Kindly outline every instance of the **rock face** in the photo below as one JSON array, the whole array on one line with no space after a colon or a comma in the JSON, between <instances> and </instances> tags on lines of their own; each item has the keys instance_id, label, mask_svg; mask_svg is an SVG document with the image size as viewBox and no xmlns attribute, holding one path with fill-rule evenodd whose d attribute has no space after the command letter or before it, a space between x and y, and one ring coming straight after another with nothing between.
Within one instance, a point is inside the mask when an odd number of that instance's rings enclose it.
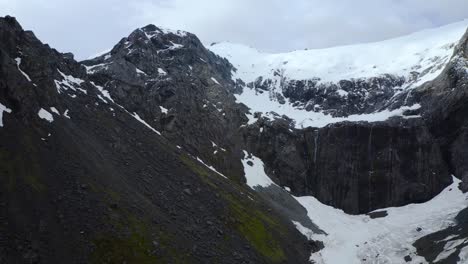
<instances>
[{"instance_id":1,"label":"rock face","mask_svg":"<svg viewBox=\"0 0 468 264\"><path fill-rule=\"evenodd\" d=\"M443 155L453 174L463 179L463 184L465 191L468 178L468 165L466 161L468 158L468 122L466 118L468 111L468 107L466 103L468 100L468 31L461 40L456 49L453 58L442 74L437 79L421 88L417 91L416 96L420 97L430 129L442 146Z\"/></svg>"},{"instance_id":2,"label":"rock face","mask_svg":"<svg viewBox=\"0 0 468 264\"><path fill-rule=\"evenodd\" d=\"M13 17L0 18L0 108L2 112L0 134L0 263L258 263L307 263L310 253L310 245L288 220L270 209L263 199L244 186L224 178L172 142L165 135L170 126L153 121L151 114L162 115L160 106L144 110L137 101L127 100L125 107L120 104L121 97L138 98L140 86L136 78L131 82L116 81L123 92L122 97L111 95L98 82L100 78L90 79L84 66L76 61L68 54L62 54L37 40L32 32L24 31ZM205 89L196 82L179 90L167 84L160 92L154 90L154 98L171 108L170 90L183 94L185 89ZM149 68L137 65L151 74Z\"/></svg>"},{"instance_id":3,"label":"rock face","mask_svg":"<svg viewBox=\"0 0 468 264\"><path fill-rule=\"evenodd\" d=\"M153 25L148 25L133 32L127 37L121 40L110 52L92 60L83 62L87 67L93 81L108 90L116 101L130 111L136 113L159 131L169 140L183 147L193 155L197 156L220 171L233 177L239 181L243 181L243 170L240 160L242 156L238 146L240 141L238 130L246 120L244 113L248 109L235 103L235 99L231 91L235 87L231 77L232 65L225 59L219 57L206 49L195 35L180 31L171 32L160 29Z\"/></svg>"},{"instance_id":4,"label":"rock face","mask_svg":"<svg viewBox=\"0 0 468 264\"><path fill-rule=\"evenodd\" d=\"M270 174L275 176L280 186L288 186L299 195L312 195L325 203L353 214L359 214L394 205L398 206L414 202L425 202L451 183L450 173L442 156L439 146L423 123L409 120L396 120L392 122L368 123L342 123L328 126L321 129L310 129L291 131L275 124L265 124L261 134L250 131L248 139L255 154L262 156L269 169Z\"/></svg>"}]
</instances>

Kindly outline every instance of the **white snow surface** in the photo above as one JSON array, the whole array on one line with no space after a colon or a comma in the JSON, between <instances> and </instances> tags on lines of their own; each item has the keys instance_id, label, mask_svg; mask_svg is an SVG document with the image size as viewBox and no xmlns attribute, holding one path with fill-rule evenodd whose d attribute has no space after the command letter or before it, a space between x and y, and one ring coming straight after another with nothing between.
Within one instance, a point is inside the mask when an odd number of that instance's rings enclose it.
<instances>
[{"instance_id":1,"label":"white snow surface","mask_svg":"<svg viewBox=\"0 0 468 264\"><path fill-rule=\"evenodd\" d=\"M251 82L260 76L271 78L275 70L279 70L290 79L302 80L316 78L320 78L322 82L337 82L344 79L375 77L384 74L393 74L399 76L407 76L412 70L422 72L437 64L443 65L448 62L453 53L453 49L468 28L468 19L459 22L432 29L428 29L405 36L373 43L368 43L320 49L301 50L276 54L261 52L245 45L222 42L208 48L219 55L228 59L238 70L236 77L240 78L246 82ZM436 77L441 69L428 70L431 77Z\"/></svg>"},{"instance_id":2,"label":"white snow surface","mask_svg":"<svg viewBox=\"0 0 468 264\"><path fill-rule=\"evenodd\" d=\"M211 77L211 80L217 84L220 85L220 84L217 79L216 79L213 77Z\"/></svg>"},{"instance_id":3,"label":"white snow surface","mask_svg":"<svg viewBox=\"0 0 468 264\"><path fill-rule=\"evenodd\" d=\"M4 105L0 103L0 127L3 127L3 114L4 112L11 113L12 111L12 110L8 108Z\"/></svg>"},{"instance_id":4,"label":"white snow surface","mask_svg":"<svg viewBox=\"0 0 468 264\"><path fill-rule=\"evenodd\" d=\"M51 123L54 121L53 115L49 112L46 110L42 108L41 108L38 113L38 115L40 118L45 120Z\"/></svg>"},{"instance_id":5,"label":"white snow surface","mask_svg":"<svg viewBox=\"0 0 468 264\"><path fill-rule=\"evenodd\" d=\"M320 111L307 111L300 107L295 107L288 101L284 104L280 104L270 93L282 92L279 86L287 80L317 80L321 83L336 83L341 80L376 77L387 74L403 77L410 81L411 72L416 71L421 73L417 79L404 84L402 88L411 89L433 79L439 75L452 56L454 48L467 29L468 19L459 22L393 39L377 42L321 49L303 50L277 54L265 53L243 45L224 42L213 45L208 48L215 53L228 59L238 69L232 79L240 78L246 83L254 82L258 77L274 80L276 84L272 91L259 93L254 89L244 87L243 93L236 96L237 102L246 104L251 110L249 117L249 124L256 123L253 112L262 112L265 117L275 118L274 112L281 116L285 115L294 120L296 128L309 127L323 127L333 123L348 121L354 122L363 121L371 122L384 121L391 117L402 116L404 111L418 109L420 105L407 106L393 110L382 110L378 112L335 118ZM337 93L344 98L349 94L340 88ZM418 115L410 118L418 118Z\"/></svg>"},{"instance_id":6,"label":"white snow surface","mask_svg":"<svg viewBox=\"0 0 468 264\"><path fill-rule=\"evenodd\" d=\"M467 246L463 248L460 253L459 256L460 259L458 263L460 264L467 263L468 263L468 246Z\"/></svg>"},{"instance_id":7,"label":"white snow surface","mask_svg":"<svg viewBox=\"0 0 468 264\"><path fill-rule=\"evenodd\" d=\"M151 130L157 134L161 136L161 133L152 127L141 118L140 117L137 113L132 113L134 114L131 114L136 120L143 124Z\"/></svg>"},{"instance_id":8,"label":"white snow surface","mask_svg":"<svg viewBox=\"0 0 468 264\"><path fill-rule=\"evenodd\" d=\"M258 186L263 187L267 187L275 184L266 174L264 168L264 164L262 160L257 157L253 155L249 155L248 151L244 151L244 159L241 160L243 165L244 169L245 176L247 181L247 185L253 189ZM252 166L248 164L249 161L254 164Z\"/></svg>"},{"instance_id":9,"label":"white snow surface","mask_svg":"<svg viewBox=\"0 0 468 264\"><path fill-rule=\"evenodd\" d=\"M22 70L20 66L21 64L22 59L21 58L17 58L15 59L17 66L18 69L26 79L30 82L32 82L32 81L28 74L27 74Z\"/></svg>"},{"instance_id":10,"label":"white snow surface","mask_svg":"<svg viewBox=\"0 0 468 264\"><path fill-rule=\"evenodd\" d=\"M448 227L454 223L454 217L468 205L468 195L461 192L458 188L459 180L453 177L454 182L437 196L428 202L420 204L412 204L400 207L381 209L377 211L387 210L388 216L382 218L372 219L366 215L349 215L340 210L323 204L313 197L300 197L296 198L306 209L311 220L329 235L318 235L295 223L298 230L310 239L324 241L325 248L310 257L318 263L330 264L339 263L362 263L361 259L367 259L367 263L404 263L403 257L410 255L415 263L427 263L423 258L415 255L416 250L412 245L416 240L424 236ZM449 251L460 241L450 242L446 247ZM447 255L441 254L438 258L443 259ZM421 227L420 233L416 230Z\"/></svg>"},{"instance_id":11,"label":"white snow surface","mask_svg":"<svg viewBox=\"0 0 468 264\"><path fill-rule=\"evenodd\" d=\"M161 111L163 114L167 114L169 110L166 108L162 106L159 106Z\"/></svg>"},{"instance_id":12,"label":"white snow surface","mask_svg":"<svg viewBox=\"0 0 468 264\"><path fill-rule=\"evenodd\" d=\"M50 107L50 110L54 113L58 115L60 115L60 112L54 107Z\"/></svg>"},{"instance_id":13,"label":"white snow surface","mask_svg":"<svg viewBox=\"0 0 468 264\"><path fill-rule=\"evenodd\" d=\"M216 170L214 167L207 164L202 160L198 157L196 158L198 162L199 162L209 169L216 173L224 178L228 179L225 175Z\"/></svg>"},{"instance_id":14,"label":"white snow surface","mask_svg":"<svg viewBox=\"0 0 468 264\"><path fill-rule=\"evenodd\" d=\"M63 116L69 119L71 119L71 117L69 115L69 110L67 109L63 114Z\"/></svg>"},{"instance_id":15,"label":"white snow surface","mask_svg":"<svg viewBox=\"0 0 468 264\"><path fill-rule=\"evenodd\" d=\"M161 28L160 26L158 31L154 31L148 32L146 31L142 28L139 29L143 32L148 39L151 39L160 35L161 34L167 35L168 34L172 34L176 35L180 37L184 37L187 36L188 32L180 30L174 30L166 28Z\"/></svg>"},{"instance_id":16,"label":"white snow surface","mask_svg":"<svg viewBox=\"0 0 468 264\"><path fill-rule=\"evenodd\" d=\"M136 67L135 70L136 68L136 73L138 74L147 75L145 72Z\"/></svg>"},{"instance_id":17,"label":"white snow surface","mask_svg":"<svg viewBox=\"0 0 468 264\"><path fill-rule=\"evenodd\" d=\"M70 75L67 75L62 72L58 69L57 70L59 73L63 78L63 80L59 81L60 80L55 80L55 82L58 93L60 93L69 89L74 90L72 91L77 91L77 90L85 94L88 92L80 87L83 82L85 82L84 80L77 78L74 77Z\"/></svg>"},{"instance_id":18,"label":"white snow surface","mask_svg":"<svg viewBox=\"0 0 468 264\"><path fill-rule=\"evenodd\" d=\"M111 98L110 94L106 89L105 91L104 87L97 85L93 82L90 83L95 86L106 100L109 100L109 102L115 103L113 99Z\"/></svg>"},{"instance_id":19,"label":"white snow surface","mask_svg":"<svg viewBox=\"0 0 468 264\"><path fill-rule=\"evenodd\" d=\"M168 73L161 68L158 68L158 74L162 76L166 76L167 74Z\"/></svg>"}]
</instances>

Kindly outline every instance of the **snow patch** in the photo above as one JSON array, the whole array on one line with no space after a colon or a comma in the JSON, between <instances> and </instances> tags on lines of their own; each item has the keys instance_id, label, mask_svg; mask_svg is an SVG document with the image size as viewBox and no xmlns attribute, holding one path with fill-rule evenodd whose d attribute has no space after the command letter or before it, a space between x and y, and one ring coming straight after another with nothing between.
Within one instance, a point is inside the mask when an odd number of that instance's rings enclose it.
<instances>
[{"instance_id":1,"label":"snow patch","mask_svg":"<svg viewBox=\"0 0 468 264\"><path fill-rule=\"evenodd\" d=\"M132 113L134 114L131 114L136 120L143 124L147 127L154 132L159 135L161 135L161 133L152 127L142 119L141 119L137 113Z\"/></svg>"},{"instance_id":2,"label":"snow patch","mask_svg":"<svg viewBox=\"0 0 468 264\"><path fill-rule=\"evenodd\" d=\"M213 77L211 77L211 80L217 84L220 85L220 83Z\"/></svg>"},{"instance_id":3,"label":"snow patch","mask_svg":"<svg viewBox=\"0 0 468 264\"><path fill-rule=\"evenodd\" d=\"M161 31L165 34L172 34L176 35L180 37L186 37L188 33L188 32L180 30L175 30L164 28L160 28Z\"/></svg>"},{"instance_id":4,"label":"snow patch","mask_svg":"<svg viewBox=\"0 0 468 264\"><path fill-rule=\"evenodd\" d=\"M32 81L28 74L27 74L22 70L20 66L21 64L22 59L21 58L17 58L15 59L17 66L17 68L22 74L29 82L33 82Z\"/></svg>"},{"instance_id":5,"label":"snow patch","mask_svg":"<svg viewBox=\"0 0 468 264\"><path fill-rule=\"evenodd\" d=\"M90 83L94 86L95 86L102 95L103 96L108 100L113 103L115 103L113 99L111 97L109 92L108 91L104 89L104 87L97 85L93 82ZM105 103L106 101L102 99L104 98L102 98L100 99L104 101Z\"/></svg>"},{"instance_id":6,"label":"snow patch","mask_svg":"<svg viewBox=\"0 0 468 264\"><path fill-rule=\"evenodd\" d=\"M274 185L274 183L266 174L264 168L264 164L262 160L252 155L251 154L249 158L249 153L246 151L244 151L244 159L242 159L242 162L244 169L245 176L247 181L247 185L253 189L257 186L264 187L269 187L270 185Z\"/></svg>"},{"instance_id":7,"label":"snow patch","mask_svg":"<svg viewBox=\"0 0 468 264\"><path fill-rule=\"evenodd\" d=\"M3 114L4 112L8 113L12 113L12 110L8 108L4 105L0 103L0 127L3 127Z\"/></svg>"},{"instance_id":8,"label":"snow patch","mask_svg":"<svg viewBox=\"0 0 468 264\"><path fill-rule=\"evenodd\" d=\"M53 115L49 112L46 110L42 108L41 108L38 113L38 115L40 118L45 120L51 123L54 121Z\"/></svg>"},{"instance_id":9,"label":"snow patch","mask_svg":"<svg viewBox=\"0 0 468 264\"><path fill-rule=\"evenodd\" d=\"M161 68L158 68L158 74L162 76L166 76L167 74L168 73Z\"/></svg>"},{"instance_id":10,"label":"snow patch","mask_svg":"<svg viewBox=\"0 0 468 264\"><path fill-rule=\"evenodd\" d=\"M88 66L84 65L84 66L86 69L88 74L93 74L100 71L101 70L107 70L110 63L100 63L102 64L97 64L92 66Z\"/></svg>"},{"instance_id":11,"label":"snow patch","mask_svg":"<svg viewBox=\"0 0 468 264\"><path fill-rule=\"evenodd\" d=\"M208 168L219 175L227 179L228 179L225 175L219 172L212 166L208 165L202 160L198 157L197 158L196 157L197 161L204 165L204 166Z\"/></svg>"},{"instance_id":12,"label":"snow patch","mask_svg":"<svg viewBox=\"0 0 468 264\"><path fill-rule=\"evenodd\" d=\"M138 74L147 75L145 72L136 67L135 67L137 75Z\"/></svg>"},{"instance_id":13,"label":"snow patch","mask_svg":"<svg viewBox=\"0 0 468 264\"><path fill-rule=\"evenodd\" d=\"M60 112L54 107L50 107L50 110L54 113L58 115L60 115Z\"/></svg>"},{"instance_id":14,"label":"snow patch","mask_svg":"<svg viewBox=\"0 0 468 264\"><path fill-rule=\"evenodd\" d=\"M406 206L382 209L377 210L389 213L386 217L373 219L366 215L349 215L338 209L323 204L313 197L296 197L297 201L306 208L309 217L317 226L329 235L312 234L301 228L297 228L310 239L324 241L324 249L312 255L311 259L321 259L322 263L328 264L341 263L360 264L362 259L367 259L371 263L403 263L403 258L407 255L411 255L415 263L426 262L423 258L415 255L416 250L412 245L416 240L424 236L446 228L453 224L455 216L466 207L468 195L462 193L458 188L460 180L453 178L454 182L437 196L428 202L420 204L411 204Z\"/></svg>"},{"instance_id":15,"label":"snow patch","mask_svg":"<svg viewBox=\"0 0 468 264\"><path fill-rule=\"evenodd\" d=\"M163 107L164 106L159 106L162 113L164 114L168 114L168 109Z\"/></svg>"},{"instance_id":16,"label":"snow patch","mask_svg":"<svg viewBox=\"0 0 468 264\"><path fill-rule=\"evenodd\" d=\"M70 119L72 118L68 115L69 111L68 109L64 112L63 116L69 119Z\"/></svg>"},{"instance_id":17,"label":"snow patch","mask_svg":"<svg viewBox=\"0 0 468 264\"><path fill-rule=\"evenodd\" d=\"M63 91L70 89L74 91L79 91L87 95L87 91L81 88L80 85L85 81L81 79L73 77L73 76L65 74L58 69L57 70L62 77L64 79L60 81L59 80L55 80L56 87L59 94Z\"/></svg>"}]
</instances>

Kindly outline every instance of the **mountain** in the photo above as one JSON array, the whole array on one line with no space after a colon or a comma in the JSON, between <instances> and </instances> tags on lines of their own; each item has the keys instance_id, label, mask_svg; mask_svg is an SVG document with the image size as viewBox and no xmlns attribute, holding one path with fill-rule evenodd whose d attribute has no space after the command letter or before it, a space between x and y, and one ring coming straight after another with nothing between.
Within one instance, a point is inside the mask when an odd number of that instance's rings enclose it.
<instances>
[{"instance_id":1,"label":"mountain","mask_svg":"<svg viewBox=\"0 0 468 264\"><path fill-rule=\"evenodd\" d=\"M416 33L406 36L380 42L313 50L305 50L276 54L263 53L246 46L224 42L215 44L209 47L215 53L230 60L237 69L234 75L235 79L239 78L251 88L238 95L237 99L247 105L254 111L267 113L273 111L281 115L286 115L296 121L295 127L323 127L329 124L346 121L384 121L390 117L403 114L404 110L418 110L418 105L398 101L407 98L408 91L438 77L449 61L456 45L468 26L468 19L457 23Z\"/></svg>"},{"instance_id":2,"label":"mountain","mask_svg":"<svg viewBox=\"0 0 468 264\"><path fill-rule=\"evenodd\" d=\"M216 172L188 151L179 147L161 134L148 118L133 108L120 105L115 90L111 93L91 80L83 65L73 60L71 54L62 54L42 43L29 31L24 31L13 17L0 18L0 81L2 112L1 145L1 158L0 263L276 263L307 263L310 245L289 220L270 210L267 203L245 186ZM207 86L199 84L198 89L203 90Z\"/></svg>"},{"instance_id":3,"label":"mountain","mask_svg":"<svg viewBox=\"0 0 468 264\"><path fill-rule=\"evenodd\" d=\"M13 263L332 263L462 263L468 259L466 223L468 168L468 118L468 38L466 21L388 41L327 49L299 51L282 54L266 54L238 44L219 43L207 48L191 33L149 25L135 30L109 50L82 62L75 61L72 54L63 54L42 43L29 31L24 31L13 17L0 18L0 108L2 112L0 134L0 197L0 262Z\"/></svg>"}]
</instances>

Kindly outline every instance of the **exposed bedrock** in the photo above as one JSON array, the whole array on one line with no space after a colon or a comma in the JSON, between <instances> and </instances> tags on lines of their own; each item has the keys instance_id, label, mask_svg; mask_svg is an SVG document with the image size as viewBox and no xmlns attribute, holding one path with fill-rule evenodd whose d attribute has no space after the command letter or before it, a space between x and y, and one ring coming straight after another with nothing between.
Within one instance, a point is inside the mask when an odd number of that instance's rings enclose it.
<instances>
[{"instance_id":1,"label":"exposed bedrock","mask_svg":"<svg viewBox=\"0 0 468 264\"><path fill-rule=\"evenodd\" d=\"M344 123L336 124L320 129L292 130L278 122L262 122L263 133L255 133L259 128L252 128L246 132L246 139L251 149L264 160L270 173L280 185L290 187L295 195L312 195L327 204L342 209L348 213L356 214L365 213L380 208L403 205L410 203L427 201L451 183L451 176L442 156L439 145L420 120L394 120L390 122L368 123Z\"/></svg>"}]
</instances>

